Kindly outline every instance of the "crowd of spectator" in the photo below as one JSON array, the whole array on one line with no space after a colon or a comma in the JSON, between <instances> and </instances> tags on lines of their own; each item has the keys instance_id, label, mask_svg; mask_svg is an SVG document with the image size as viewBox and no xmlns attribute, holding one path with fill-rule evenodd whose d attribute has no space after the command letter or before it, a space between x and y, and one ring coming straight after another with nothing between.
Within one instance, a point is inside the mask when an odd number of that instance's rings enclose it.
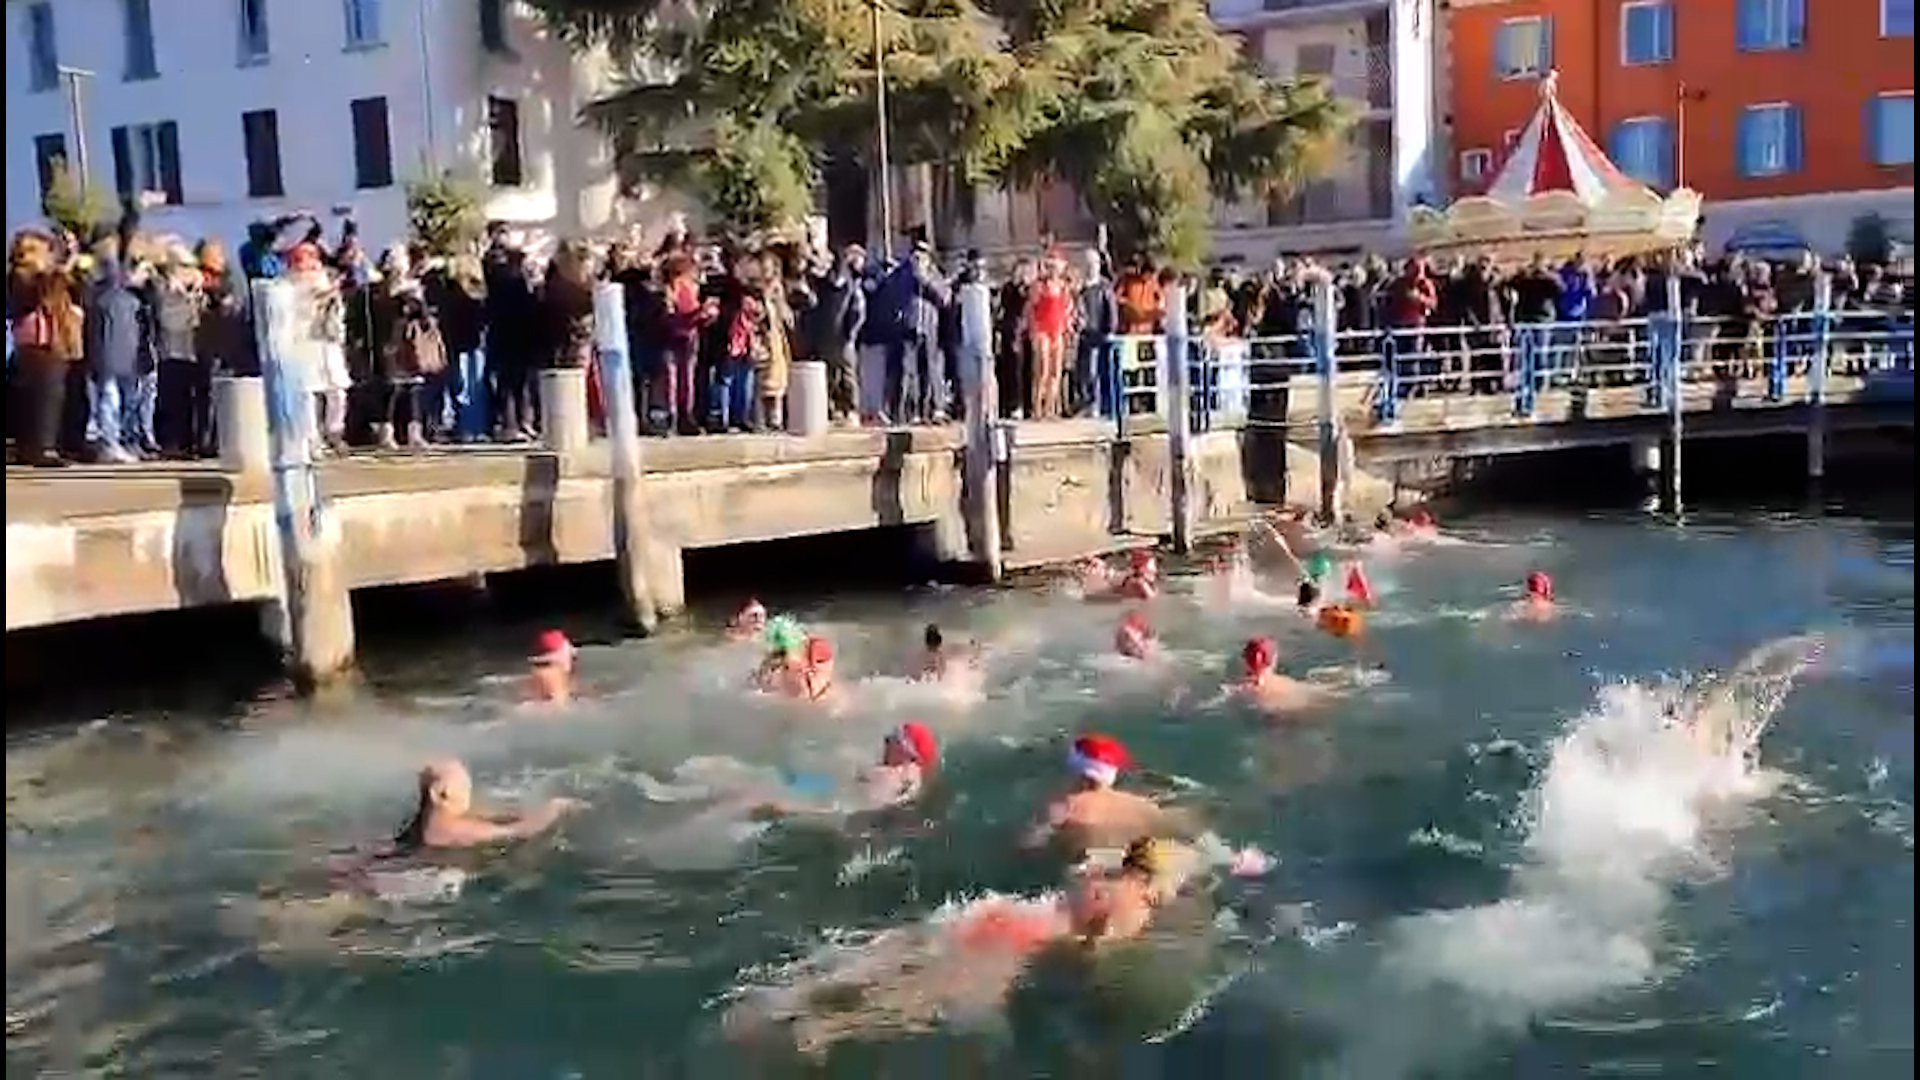
<instances>
[{"instance_id":1,"label":"crowd of spectator","mask_svg":"<svg viewBox=\"0 0 1920 1080\"><path fill-rule=\"evenodd\" d=\"M491 227L483 251L450 256L400 245L371 256L348 220L333 241L310 215L255 226L231 265L222 244L148 237L131 207L114 230L86 241L45 230L16 233L8 256L9 458L39 465L214 453L213 376L260 373L249 281L284 278L297 300L279 348L285 367L311 394L325 451L537 439L541 423L537 373L544 368L587 368L591 411L601 410L594 353L594 288L604 280L620 283L643 431L660 436L781 429L792 363L823 361L834 424L940 424L964 412L962 356L992 357L1003 417L1051 419L1113 409L1106 359L1113 336L1159 334L1174 274L1137 259L1114 271L1095 250L1018 260L995 275L972 252L941 266L927 243L911 242L898 259L872 257L856 244L832 254L789 243L728 250L673 233L657 246L564 244L538 259L507 226ZM1685 252L1652 260L1543 262L1501 273L1489 260L1320 263L1311 258L1279 259L1266 273L1222 266L1186 283L1191 330L1202 340L1254 339L1274 354L1303 355L1319 282L1329 282L1344 355L1395 350L1416 375L1464 375L1470 389L1490 389L1508 364L1513 329L1531 324L1586 325L1563 354L1622 348L1633 320L1665 305L1666 279L1678 276L1683 304L1702 328L1697 347L1734 367L1756 361L1786 317L1813 309L1816 277L1830 275L1834 305L1843 311L1912 311L1909 282L1878 267L1808 257L1786 264ZM960 285L988 284L987 326L961 318Z\"/></svg>"}]
</instances>

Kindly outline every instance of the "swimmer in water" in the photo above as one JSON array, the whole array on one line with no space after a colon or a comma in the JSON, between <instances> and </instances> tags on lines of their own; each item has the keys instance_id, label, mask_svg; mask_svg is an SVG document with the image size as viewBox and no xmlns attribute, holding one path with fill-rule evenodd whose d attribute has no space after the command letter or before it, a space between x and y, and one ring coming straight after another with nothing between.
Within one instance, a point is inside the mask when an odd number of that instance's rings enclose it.
<instances>
[{"instance_id":1,"label":"swimmer in water","mask_svg":"<svg viewBox=\"0 0 1920 1080\"><path fill-rule=\"evenodd\" d=\"M1083 597L1095 597L1111 593L1116 585L1115 575L1105 561L1097 557L1089 557L1081 562L1077 568L1077 578Z\"/></svg>"},{"instance_id":2,"label":"swimmer in water","mask_svg":"<svg viewBox=\"0 0 1920 1080\"><path fill-rule=\"evenodd\" d=\"M784 615L770 619L766 625L763 636L769 650L751 676L751 684L766 693L784 693L797 681L800 669L804 662L803 652L807 636L799 624L790 617Z\"/></svg>"},{"instance_id":3,"label":"swimmer in water","mask_svg":"<svg viewBox=\"0 0 1920 1080\"><path fill-rule=\"evenodd\" d=\"M761 636L767 628L769 616L766 608L756 598L749 598L733 618L727 628L727 636L733 640L748 640Z\"/></svg>"},{"instance_id":4,"label":"swimmer in water","mask_svg":"<svg viewBox=\"0 0 1920 1080\"><path fill-rule=\"evenodd\" d=\"M567 636L561 630L549 629L538 635L529 660L529 696L534 703L546 705L564 705L570 702L575 649Z\"/></svg>"},{"instance_id":5,"label":"swimmer in water","mask_svg":"<svg viewBox=\"0 0 1920 1080\"><path fill-rule=\"evenodd\" d=\"M1553 619L1556 613L1552 580L1546 573L1536 570L1529 573L1525 579L1523 597L1513 605L1512 617L1520 620L1541 622Z\"/></svg>"},{"instance_id":6,"label":"swimmer in water","mask_svg":"<svg viewBox=\"0 0 1920 1080\"><path fill-rule=\"evenodd\" d=\"M1131 611L1123 618L1115 633L1114 648L1119 655L1130 659L1143 661L1151 659L1157 650L1157 643L1143 614L1137 611Z\"/></svg>"},{"instance_id":7,"label":"swimmer in water","mask_svg":"<svg viewBox=\"0 0 1920 1080\"><path fill-rule=\"evenodd\" d=\"M1313 687L1282 674L1277 667L1277 645L1271 637L1261 637L1247 641L1241 652L1242 675L1239 681L1228 688L1230 693L1242 696L1264 712L1276 713L1300 708L1314 703L1319 695Z\"/></svg>"},{"instance_id":8,"label":"swimmer in water","mask_svg":"<svg viewBox=\"0 0 1920 1080\"><path fill-rule=\"evenodd\" d=\"M1149 927L1155 908L1177 890L1169 843L1142 835L1129 843L1117 869L1083 874L1064 898L1069 934L1086 946L1137 938Z\"/></svg>"},{"instance_id":9,"label":"swimmer in water","mask_svg":"<svg viewBox=\"0 0 1920 1080\"><path fill-rule=\"evenodd\" d=\"M472 777L459 761L449 760L426 765L418 775L418 798L413 816L395 837L389 855L408 855L424 849L466 848L532 837L548 830L567 814L585 805L573 799L551 798L541 809L519 816L497 817L476 813L472 805Z\"/></svg>"},{"instance_id":10,"label":"swimmer in water","mask_svg":"<svg viewBox=\"0 0 1920 1080\"><path fill-rule=\"evenodd\" d=\"M1321 605L1321 592L1319 587L1312 579L1303 579L1299 584L1296 595L1297 610L1303 615L1312 618L1316 617Z\"/></svg>"},{"instance_id":11,"label":"swimmer in water","mask_svg":"<svg viewBox=\"0 0 1920 1080\"><path fill-rule=\"evenodd\" d=\"M1067 762L1075 777L1074 787L1050 801L1038 822L1030 829L1024 841L1028 847L1039 847L1060 836L1078 843L1083 849L1117 844L1140 835L1163 835L1186 828L1181 816L1143 796L1115 789L1122 771L1132 764L1122 743L1105 735L1089 734L1074 740Z\"/></svg>"},{"instance_id":12,"label":"swimmer in water","mask_svg":"<svg viewBox=\"0 0 1920 1080\"><path fill-rule=\"evenodd\" d=\"M838 699L838 689L834 680L834 656L831 643L823 637L808 635L800 652L800 663L788 666L784 690L789 696L812 703L828 704Z\"/></svg>"},{"instance_id":13,"label":"swimmer in water","mask_svg":"<svg viewBox=\"0 0 1920 1080\"><path fill-rule=\"evenodd\" d=\"M908 721L884 738L880 761L866 770L862 781L866 804L876 809L901 805L918 799L937 760L937 743L930 729L919 721Z\"/></svg>"},{"instance_id":14,"label":"swimmer in water","mask_svg":"<svg viewBox=\"0 0 1920 1080\"><path fill-rule=\"evenodd\" d=\"M1130 555L1129 570L1114 590L1114 594L1122 599L1149 600L1157 595L1159 580L1159 568L1157 560L1151 551L1136 548Z\"/></svg>"}]
</instances>

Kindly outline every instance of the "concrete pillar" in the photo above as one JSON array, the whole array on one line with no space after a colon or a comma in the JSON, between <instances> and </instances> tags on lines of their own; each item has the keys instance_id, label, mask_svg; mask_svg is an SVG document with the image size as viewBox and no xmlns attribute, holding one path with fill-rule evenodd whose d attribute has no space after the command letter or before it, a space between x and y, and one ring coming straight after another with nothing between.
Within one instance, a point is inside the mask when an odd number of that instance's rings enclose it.
<instances>
[{"instance_id":1,"label":"concrete pillar","mask_svg":"<svg viewBox=\"0 0 1920 1080\"><path fill-rule=\"evenodd\" d=\"M1169 436L1170 480L1169 486L1171 545L1177 554L1191 553L1193 540L1192 483L1192 402L1190 368L1192 350L1188 327L1187 290L1183 283L1176 283L1165 291L1165 331L1161 385Z\"/></svg>"},{"instance_id":2,"label":"concrete pillar","mask_svg":"<svg viewBox=\"0 0 1920 1080\"><path fill-rule=\"evenodd\" d=\"M827 432L830 425L830 416L827 365L819 361L795 361L790 364L789 383L785 404L786 424L788 433L803 437L819 436Z\"/></svg>"},{"instance_id":3,"label":"concrete pillar","mask_svg":"<svg viewBox=\"0 0 1920 1080\"><path fill-rule=\"evenodd\" d=\"M973 562L982 568L990 581L999 581L1004 572L1004 526L1000 511L1000 475L1002 432L998 419L998 395L996 370L987 343L991 341L991 298L988 286L980 280L961 285L958 296L961 322L959 366L961 387L965 394L966 442L964 458L962 517L965 523L969 551Z\"/></svg>"},{"instance_id":4,"label":"concrete pillar","mask_svg":"<svg viewBox=\"0 0 1920 1080\"><path fill-rule=\"evenodd\" d=\"M670 618L683 613L686 607L683 554L679 546L656 538L646 545L647 573L655 615L659 618Z\"/></svg>"},{"instance_id":5,"label":"concrete pillar","mask_svg":"<svg viewBox=\"0 0 1920 1080\"><path fill-rule=\"evenodd\" d=\"M242 473L263 473L269 465L270 455L266 392L262 377L220 377L213 381L215 424L221 463L227 471Z\"/></svg>"},{"instance_id":6,"label":"concrete pillar","mask_svg":"<svg viewBox=\"0 0 1920 1080\"><path fill-rule=\"evenodd\" d=\"M573 453L586 447L591 437L587 399L587 375L583 368L541 370L538 374L543 441L546 448L557 453Z\"/></svg>"},{"instance_id":7,"label":"concrete pillar","mask_svg":"<svg viewBox=\"0 0 1920 1080\"><path fill-rule=\"evenodd\" d=\"M624 285L605 282L595 287L594 302L596 359L600 371L609 438L614 548L627 616L633 627L648 635L657 628L657 609L649 578L651 538L639 425L628 346ZM549 447L563 453L577 449L586 443L585 372L577 383L579 443L556 444L550 435ZM551 390L553 397L563 397L572 390L542 379L543 398ZM555 412L546 412L547 423L553 424ZM549 431L563 430L555 425Z\"/></svg>"},{"instance_id":8,"label":"concrete pillar","mask_svg":"<svg viewBox=\"0 0 1920 1080\"><path fill-rule=\"evenodd\" d=\"M285 281L252 282L256 337L263 366L276 527L283 575L282 614L268 613L269 626L285 619L288 671L302 693L316 692L344 675L353 665L355 641L347 581L339 560L340 542L317 486L313 465L317 433L311 397L300 373L289 370L286 359L293 330L305 306L294 285Z\"/></svg>"}]
</instances>

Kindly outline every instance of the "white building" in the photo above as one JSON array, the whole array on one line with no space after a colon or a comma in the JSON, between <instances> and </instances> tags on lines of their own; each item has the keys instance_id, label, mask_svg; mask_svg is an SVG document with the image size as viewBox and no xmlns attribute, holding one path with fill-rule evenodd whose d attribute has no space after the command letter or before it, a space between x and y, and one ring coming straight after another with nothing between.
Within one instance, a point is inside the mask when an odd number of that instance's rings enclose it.
<instances>
[{"instance_id":1,"label":"white building","mask_svg":"<svg viewBox=\"0 0 1920 1080\"><path fill-rule=\"evenodd\" d=\"M371 246L398 240L406 233L405 184L445 168L485 188L488 217L522 224L532 235L590 235L663 218L672 207L620 198L606 141L576 125L579 107L610 86L608 64L572 58L510 0L7 0L7 219L9 228L37 221L47 160L85 161L95 185L159 193L165 202L146 213L153 231L240 241L249 222L299 210L327 215L351 209Z\"/></svg>"},{"instance_id":2,"label":"white building","mask_svg":"<svg viewBox=\"0 0 1920 1080\"><path fill-rule=\"evenodd\" d=\"M1359 112L1349 145L1331 174L1285 200L1266 205L1230 205L1219 209L1214 254L1263 262L1278 253L1343 253L1396 251L1402 244L1399 227L1411 205L1443 201L1444 153L1438 144L1434 63L1438 15L1435 0L1211 0L1215 22L1243 39L1245 49L1279 77L1324 79Z\"/></svg>"}]
</instances>

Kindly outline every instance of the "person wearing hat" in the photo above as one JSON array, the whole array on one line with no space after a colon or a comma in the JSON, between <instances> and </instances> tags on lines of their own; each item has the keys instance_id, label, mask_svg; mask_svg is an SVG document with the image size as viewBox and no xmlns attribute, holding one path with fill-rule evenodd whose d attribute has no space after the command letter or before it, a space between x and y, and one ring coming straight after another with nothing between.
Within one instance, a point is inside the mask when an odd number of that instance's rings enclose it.
<instances>
[{"instance_id":1,"label":"person wearing hat","mask_svg":"<svg viewBox=\"0 0 1920 1080\"><path fill-rule=\"evenodd\" d=\"M937 760L937 742L929 727L918 721L907 721L884 738L880 761L867 769L863 778L863 802L868 808L879 809L906 804L918 798Z\"/></svg>"},{"instance_id":2,"label":"person wearing hat","mask_svg":"<svg viewBox=\"0 0 1920 1080\"><path fill-rule=\"evenodd\" d=\"M1130 611L1124 617L1115 633L1114 647L1117 654L1125 658L1142 661L1151 660L1157 648L1157 642L1144 615L1138 611Z\"/></svg>"},{"instance_id":3,"label":"person wearing hat","mask_svg":"<svg viewBox=\"0 0 1920 1080\"><path fill-rule=\"evenodd\" d=\"M548 629L537 635L529 658L531 698L536 703L547 705L566 705L571 699L571 678L574 666L574 646L565 634L557 629Z\"/></svg>"},{"instance_id":4,"label":"person wearing hat","mask_svg":"<svg viewBox=\"0 0 1920 1080\"><path fill-rule=\"evenodd\" d=\"M1512 618L1527 621L1549 621L1555 616L1556 610L1552 580L1544 571L1534 570L1527 575L1524 582L1524 593L1522 598L1513 605Z\"/></svg>"},{"instance_id":5,"label":"person wearing hat","mask_svg":"<svg viewBox=\"0 0 1920 1080\"><path fill-rule=\"evenodd\" d=\"M1136 549L1130 554L1128 571L1115 590L1116 594L1123 599L1150 600L1156 596L1159 580L1159 568L1157 560L1151 551L1144 549Z\"/></svg>"},{"instance_id":6,"label":"person wearing hat","mask_svg":"<svg viewBox=\"0 0 1920 1080\"><path fill-rule=\"evenodd\" d=\"M1072 935L1087 946L1136 938L1148 928L1156 907L1172 897L1188 875L1181 864L1189 862L1184 846L1142 835L1129 842L1116 869L1083 874L1068 892L1065 903Z\"/></svg>"},{"instance_id":7,"label":"person wearing hat","mask_svg":"<svg viewBox=\"0 0 1920 1080\"><path fill-rule=\"evenodd\" d=\"M1276 713L1300 708L1312 703L1317 695L1315 688L1280 672L1277 666L1277 645L1271 637L1257 637L1246 642L1241 653L1242 677L1228 688L1228 694L1243 697L1265 712Z\"/></svg>"},{"instance_id":8,"label":"person wearing hat","mask_svg":"<svg viewBox=\"0 0 1920 1080\"><path fill-rule=\"evenodd\" d=\"M788 685L788 694L810 703L831 704L838 701L838 692L834 679L834 655L830 640L816 635L808 635L801 650L799 666L789 669L792 678Z\"/></svg>"},{"instance_id":9,"label":"person wearing hat","mask_svg":"<svg viewBox=\"0 0 1920 1080\"><path fill-rule=\"evenodd\" d=\"M1069 790L1051 800L1025 839L1028 847L1039 847L1060 837L1082 850L1115 846L1140 835L1165 835L1186 831L1179 815L1138 794L1117 790L1116 785L1123 771L1131 767L1131 759L1123 744L1109 735L1089 734L1075 738L1066 761L1075 782Z\"/></svg>"}]
</instances>

